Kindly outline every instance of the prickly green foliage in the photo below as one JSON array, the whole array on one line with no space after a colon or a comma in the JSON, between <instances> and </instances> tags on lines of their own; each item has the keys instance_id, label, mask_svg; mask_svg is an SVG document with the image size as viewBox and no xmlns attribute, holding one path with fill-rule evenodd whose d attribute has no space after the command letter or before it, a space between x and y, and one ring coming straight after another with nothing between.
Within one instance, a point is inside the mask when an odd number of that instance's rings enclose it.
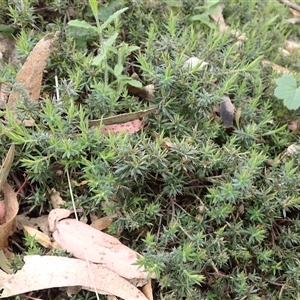
<instances>
[{"instance_id":1,"label":"prickly green foliage","mask_svg":"<svg viewBox=\"0 0 300 300\"><path fill-rule=\"evenodd\" d=\"M145 254L139 263L159 277L154 284L155 299L296 299L299 295L299 264L298 253L300 230L298 213L300 208L299 189L299 155L289 158L280 155L296 138L290 135L282 121L282 103L273 96L274 76L269 68L262 69L261 63L263 59L283 61L277 51L288 31L282 17L288 13L280 3L255 1L226 1L224 15L233 28L245 33L248 39L238 50L233 46L236 40L232 35L212 30L204 24L192 24L189 18L197 13L194 8L205 3L183 0L180 9L159 1L124 1L112 9L111 14L124 7L130 8L101 32L104 41L114 37L106 52L104 59L97 64L91 63L99 53L98 36L85 40L86 48L76 48L76 38L63 21L66 3L50 2L48 9L59 13L60 19L50 20L54 27L62 30L61 42L55 45L43 80L43 99L36 104L25 101L17 107L18 116L22 121L30 116L37 122L34 128L24 128L9 111L0 113L7 123L0 125L2 147L0 149L1 158L12 142L18 147L13 172L28 175L30 189L23 201L36 215L50 209L49 200L52 188L58 190L67 202L66 207L71 207L70 196L65 171L70 171L76 207L83 209L84 214L95 213L106 215L118 212L122 215L107 230L132 248ZM89 130L87 120L143 109L158 104L158 112L147 117L145 130L132 135L103 135L95 128ZM234 101L236 110L241 109L240 127L236 126L232 133L227 133L217 118L211 118L213 107L220 103L223 95L229 95ZM133 71L138 73L145 84L155 84L155 97L150 100L138 100L128 94L118 75L130 76ZM29 18L41 20L41 28L46 29L47 22L36 14L32 16L22 14L22 30L16 34L18 51L26 56L34 44L31 40ZM193 55L209 63L204 69L196 71L184 69L182 64ZM74 4L75 18L97 28L90 9L82 17L76 10L78 3ZM59 80L60 99L56 100L53 85L55 72ZM8 66L3 72L5 81L13 82L12 73ZM81 292L76 299L94 299L93 293ZM36 250L30 239L26 238L32 251ZM131 46L139 46L139 50L127 51ZM100 27L109 16L100 20ZM16 20L11 16L12 25Z\"/></svg>"}]
</instances>

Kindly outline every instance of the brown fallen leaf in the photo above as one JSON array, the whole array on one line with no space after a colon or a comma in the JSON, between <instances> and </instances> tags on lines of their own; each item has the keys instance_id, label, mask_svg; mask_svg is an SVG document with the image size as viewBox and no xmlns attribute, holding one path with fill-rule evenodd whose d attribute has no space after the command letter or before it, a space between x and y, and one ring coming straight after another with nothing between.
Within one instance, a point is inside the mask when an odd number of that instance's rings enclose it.
<instances>
[{"instance_id":1,"label":"brown fallen leaf","mask_svg":"<svg viewBox=\"0 0 300 300\"><path fill-rule=\"evenodd\" d=\"M14 157L15 147L14 145L11 145L9 150L3 163L0 170L0 191L1 191L3 186L6 181L8 175L10 171L13 161Z\"/></svg>"},{"instance_id":2,"label":"brown fallen leaf","mask_svg":"<svg viewBox=\"0 0 300 300\"><path fill-rule=\"evenodd\" d=\"M165 138L161 138L159 134L156 132L152 132L152 135L162 148L167 149L175 148L174 147L174 143L172 143L169 139Z\"/></svg>"},{"instance_id":3,"label":"brown fallen leaf","mask_svg":"<svg viewBox=\"0 0 300 300\"><path fill-rule=\"evenodd\" d=\"M3 83L1 84L0 85L0 108L4 109L5 107L9 96L10 88L8 84Z\"/></svg>"},{"instance_id":4,"label":"brown fallen leaf","mask_svg":"<svg viewBox=\"0 0 300 300\"><path fill-rule=\"evenodd\" d=\"M135 87L128 84L127 86L128 92L130 95L142 98L143 99L148 100L153 98L154 90L155 89L153 84L147 85L141 88Z\"/></svg>"},{"instance_id":5,"label":"brown fallen leaf","mask_svg":"<svg viewBox=\"0 0 300 300\"><path fill-rule=\"evenodd\" d=\"M3 200L1 201L0 202L0 225L4 224L5 222L6 208L4 200Z\"/></svg>"},{"instance_id":6,"label":"brown fallen leaf","mask_svg":"<svg viewBox=\"0 0 300 300\"><path fill-rule=\"evenodd\" d=\"M279 73L280 74L284 74L291 73L291 71L286 68L283 67L277 64L271 62L267 60L263 60L262 63L263 67L267 66L271 66L273 70Z\"/></svg>"},{"instance_id":7,"label":"brown fallen leaf","mask_svg":"<svg viewBox=\"0 0 300 300\"><path fill-rule=\"evenodd\" d=\"M53 209L59 208L65 204L65 201L60 197L60 193L54 189L52 189L51 192L50 201Z\"/></svg>"},{"instance_id":8,"label":"brown fallen leaf","mask_svg":"<svg viewBox=\"0 0 300 300\"><path fill-rule=\"evenodd\" d=\"M90 226L100 231L105 229L111 224L113 219L118 217L118 214L113 214L115 215L111 215L103 217L99 219L93 220Z\"/></svg>"},{"instance_id":9,"label":"brown fallen leaf","mask_svg":"<svg viewBox=\"0 0 300 300\"><path fill-rule=\"evenodd\" d=\"M15 218L18 212L19 207L16 194L13 190L8 183L4 183L3 188L4 199L6 215L5 216L5 223L1 225L0 226L0 250L6 248L8 245L8 237L14 232L15 228Z\"/></svg>"},{"instance_id":10,"label":"brown fallen leaf","mask_svg":"<svg viewBox=\"0 0 300 300\"><path fill-rule=\"evenodd\" d=\"M300 17L300 12L294 9L290 8L289 10L293 16L298 17Z\"/></svg>"},{"instance_id":11,"label":"brown fallen leaf","mask_svg":"<svg viewBox=\"0 0 300 300\"><path fill-rule=\"evenodd\" d=\"M300 48L300 44L294 41L292 41L286 40L284 43L284 49L290 52L293 51L298 50L298 52Z\"/></svg>"},{"instance_id":12,"label":"brown fallen leaf","mask_svg":"<svg viewBox=\"0 0 300 300\"><path fill-rule=\"evenodd\" d=\"M144 285L141 289L143 293L147 298L147 299L152 300L153 300L153 294L151 282L151 279L149 279L147 283L147 284Z\"/></svg>"},{"instance_id":13,"label":"brown fallen leaf","mask_svg":"<svg viewBox=\"0 0 300 300\"><path fill-rule=\"evenodd\" d=\"M145 86L141 88L133 86L129 84L127 84L127 88L129 95L130 95L142 98L143 99L148 100L152 98L153 98L154 90L154 85L152 84ZM138 74L134 73L133 73L131 77L136 80L140 81Z\"/></svg>"},{"instance_id":14,"label":"brown fallen leaf","mask_svg":"<svg viewBox=\"0 0 300 300\"><path fill-rule=\"evenodd\" d=\"M296 152L300 150L300 145L296 143L294 143L289 146L288 146L286 150L281 153L280 158L281 159L282 159L287 156L289 157L296 153Z\"/></svg>"},{"instance_id":15,"label":"brown fallen leaf","mask_svg":"<svg viewBox=\"0 0 300 300\"><path fill-rule=\"evenodd\" d=\"M50 56L51 47L54 41L58 37L59 31L54 34L50 33L40 40L31 52L27 58L21 69L17 75L15 82L23 86L21 87L27 91L29 96L32 101L38 101L40 95L40 91L43 74L46 64L46 59ZM19 92L14 92L10 94L7 104L9 108L13 108L17 99L19 95Z\"/></svg>"},{"instance_id":16,"label":"brown fallen leaf","mask_svg":"<svg viewBox=\"0 0 300 300\"><path fill-rule=\"evenodd\" d=\"M74 219L66 219L59 221L52 216L50 211L49 218L49 228L53 229L53 237L58 244L64 249L68 251L78 258L85 259L87 253L89 261L103 264L116 273L121 276L128 279L138 278L142 279L147 278L148 274L142 270L144 268L138 268L135 264L139 255L139 254L133 250L124 245L117 239L107 234L97 230L82 222L78 222ZM155 278L155 274L151 274L151 278Z\"/></svg>"},{"instance_id":17,"label":"brown fallen leaf","mask_svg":"<svg viewBox=\"0 0 300 300\"><path fill-rule=\"evenodd\" d=\"M17 55L17 51L15 47L15 39L11 36L3 36L0 32L0 51L3 56L0 63L0 66L1 68L1 64L6 64L7 61L15 66L17 66L19 62L19 59Z\"/></svg>"},{"instance_id":18,"label":"brown fallen leaf","mask_svg":"<svg viewBox=\"0 0 300 300\"><path fill-rule=\"evenodd\" d=\"M126 300L147 300L143 293L125 279L101 265L91 263L88 265L86 261L78 259L64 257L31 255L33 256L24 256L25 266L15 274L10 275L0 270L0 278L2 293L0 298L5 298L33 291L57 287L80 286L87 290L94 291L104 295L115 295Z\"/></svg>"},{"instance_id":19,"label":"brown fallen leaf","mask_svg":"<svg viewBox=\"0 0 300 300\"><path fill-rule=\"evenodd\" d=\"M23 230L24 226L28 226L36 229L42 231L45 235L49 236L51 235L49 230L48 223L48 215L43 215L39 217L35 218L29 218L26 213L22 213L24 214L18 214L16 217L16 226L18 230Z\"/></svg>"},{"instance_id":20,"label":"brown fallen leaf","mask_svg":"<svg viewBox=\"0 0 300 300\"><path fill-rule=\"evenodd\" d=\"M69 298L73 298L71 297L79 293L82 288L83 287L77 286L70 286L66 288L66 292Z\"/></svg>"},{"instance_id":21,"label":"brown fallen leaf","mask_svg":"<svg viewBox=\"0 0 300 300\"><path fill-rule=\"evenodd\" d=\"M10 262L7 258L3 250L0 250L0 269L1 269L5 272L9 274L13 274L14 272L12 268L10 266Z\"/></svg>"},{"instance_id":22,"label":"brown fallen leaf","mask_svg":"<svg viewBox=\"0 0 300 300\"><path fill-rule=\"evenodd\" d=\"M48 248L53 248L57 249L59 248L58 244L52 242L49 236L34 228L29 226L23 225L24 230L32 237L34 237L36 241L40 243L43 247Z\"/></svg>"},{"instance_id":23,"label":"brown fallen leaf","mask_svg":"<svg viewBox=\"0 0 300 300\"><path fill-rule=\"evenodd\" d=\"M288 129L291 130L292 133L294 134L298 133L299 127L299 121L297 120L295 120L289 123L291 124L288 125Z\"/></svg>"}]
</instances>

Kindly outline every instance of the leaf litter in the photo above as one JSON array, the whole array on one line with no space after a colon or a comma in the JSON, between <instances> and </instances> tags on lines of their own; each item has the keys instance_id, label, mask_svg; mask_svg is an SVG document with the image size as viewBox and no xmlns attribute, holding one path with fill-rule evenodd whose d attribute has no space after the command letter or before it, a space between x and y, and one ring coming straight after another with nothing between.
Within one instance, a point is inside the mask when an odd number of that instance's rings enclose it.
<instances>
[{"instance_id":1,"label":"leaf litter","mask_svg":"<svg viewBox=\"0 0 300 300\"><path fill-rule=\"evenodd\" d=\"M150 276L136 265L137 259L140 255L133 250L122 244L119 240L84 223L73 219L65 219L74 211L65 209L53 209L48 215L49 229L53 232L54 244L51 240L51 238L37 229L23 225L24 229L46 248L61 248L73 254L76 258L31 255L24 257L25 264L22 269L15 274L8 274L0 270L0 280L2 284L3 292L0 298L8 297L32 291L56 287L61 287L80 286L84 289L97 292L104 295L115 295L123 299L134 300L153 299L151 284L151 278L155 278L155 274L150 274ZM138 288L139 286L144 286L145 295Z\"/></svg>"},{"instance_id":2,"label":"leaf litter","mask_svg":"<svg viewBox=\"0 0 300 300\"><path fill-rule=\"evenodd\" d=\"M43 38L39 41L31 52L17 75L16 79L16 83L20 84L27 91L29 96L32 101L38 101L40 96L40 92L43 74L46 65L46 61L49 56L51 52L51 48L53 43L59 35L59 31L54 34L50 33ZM18 92L14 92L10 94L7 105L11 108L15 106L15 103L18 98L19 94Z\"/></svg>"},{"instance_id":3,"label":"leaf litter","mask_svg":"<svg viewBox=\"0 0 300 300\"><path fill-rule=\"evenodd\" d=\"M106 295L115 295L126 300L148 300L142 292L128 281L104 266L99 264L90 263L89 268L86 261L78 259L64 257L48 256L31 255L24 257L25 264L22 269L15 274L7 274L0 269L0 277L2 292L0 298L4 298L25 293L31 291L39 290L47 288L74 286L81 286L86 290L94 291L94 287L92 283L94 283L98 293Z\"/></svg>"},{"instance_id":4,"label":"leaf litter","mask_svg":"<svg viewBox=\"0 0 300 300\"><path fill-rule=\"evenodd\" d=\"M4 249L8 247L8 237L13 233L15 226L15 218L18 212L18 203L16 195L13 190L10 186L6 181L8 175L10 171L14 158L15 147L12 145L9 150L0 170L0 192L3 192L4 196L4 200L0 200L0 249Z\"/></svg>"},{"instance_id":5,"label":"leaf litter","mask_svg":"<svg viewBox=\"0 0 300 300\"><path fill-rule=\"evenodd\" d=\"M0 225L0 249L4 249L8 247L8 237L14 232L15 228L15 218L18 212L19 207L16 194L13 190L8 183L4 183L3 188L4 199L5 211L5 221L4 223Z\"/></svg>"},{"instance_id":6,"label":"leaf litter","mask_svg":"<svg viewBox=\"0 0 300 300\"><path fill-rule=\"evenodd\" d=\"M90 226L74 219L66 219L59 221L61 217L57 217L57 209L51 211L49 215L49 227L56 242L64 249L71 253L78 258L85 259L85 255L84 250L86 250L90 261L97 263L105 264L110 269L120 275L128 279L139 278L147 278L148 274L134 265L140 255L138 253L124 245L117 239ZM155 278L154 274L151 274L151 278ZM86 249L81 246L85 245Z\"/></svg>"}]
</instances>

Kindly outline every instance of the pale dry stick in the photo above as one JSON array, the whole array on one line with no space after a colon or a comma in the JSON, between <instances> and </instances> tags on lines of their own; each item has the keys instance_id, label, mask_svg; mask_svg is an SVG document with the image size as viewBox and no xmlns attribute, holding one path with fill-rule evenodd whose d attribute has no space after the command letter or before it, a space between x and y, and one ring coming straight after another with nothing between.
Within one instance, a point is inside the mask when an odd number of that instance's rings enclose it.
<instances>
[{"instance_id":1,"label":"pale dry stick","mask_svg":"<svg viewBox=\"0 0 300 300\"><path fill-rule=\"evenodd\" d=\"M191 240L193 239L188 233L182 226L178 224L179 228L185 233L187 237Z\"/></svg>"},{"instance_id":2,"label":"pale dry stick","mask_svg":"<svg viewBox=\"0 0 300 300\"><path fill-rule=\"evenodd\" d=\"M156 235L156 241L158 244L159 240L159 237L161 224L162 220L162 216L160 216L160 218L158 226L158 231Z\"/></svg>"},{"instance_id":3,"label":"pale dry stick","mask_svg":"<svg viewBox=\"0 0 300 300\"><path fill-rule=\"evenodd\" d=\"M88 268L90 276L92 280L93 287L96 295L97 300L100 300L96 287L95 283L94 276L92 273L91 268L86 249L85 243L83 243L83 247L84 253ZM79 225L79 221L76 209L76 207L74 199L72 190L70 177L68 169L66 171L67 174L68 184L70 192L71 199L75 217L77 223L77 227Z\"/></svg>"},{"instance_id":4,"label":"pale dry stick","mask_svg":"<svg viewBox=\"0 0 300 300\"><path fill-rule=\"evenodd\" d=\"M175 207L174 202L175 204L174 197L175 196L171 196L170 199L172 210L172 215L170 223L172 223L174 221L175 217Z\"/></svg>"},{"instance_id":5,"label":"pale dry stick","mask_svg":"<svg viewBox=\"0 0 300 300\"><path fill-rule=\"evenodd\" d=\"M191 217L192 217L192 215L186 211L183 207L178 204L179 203L174 202L175 205L177 206L184 212Z\"/></svg>"},{"instance_id":6,"label":"pale dry stick","mask_svg":"<svg viewBox=\"0 0 300 300\"><path fill-rule=\"evenodd\" d=\"M295 3L291 2L287 0L277 0L280 2L297 11L300 12L300 6Z\"/></svg>"},{"instance_id":7,"label":"pale dry stick","mask_svg":"<svg viewBox=\"0 0 300 300\"><path fill-rule=\"evenodd\" d=\"M59 94L58 82L58 78L56 74L55 76L55 81L56 95L56 102L58 102L60 97Z\"/></svg>"},{"instance_id":8,"label":"pale dry stick","mask_svg":"<svg viewBox=\"0 0 300 300\"><path fill-rule=\"evenodd\" d=\"M246 293L246 295L245 295L241 298L238 300L244 300L248 298L249 296L250 290L251 292L251 287L249 287Z\"/></svg>"}]
</instances>

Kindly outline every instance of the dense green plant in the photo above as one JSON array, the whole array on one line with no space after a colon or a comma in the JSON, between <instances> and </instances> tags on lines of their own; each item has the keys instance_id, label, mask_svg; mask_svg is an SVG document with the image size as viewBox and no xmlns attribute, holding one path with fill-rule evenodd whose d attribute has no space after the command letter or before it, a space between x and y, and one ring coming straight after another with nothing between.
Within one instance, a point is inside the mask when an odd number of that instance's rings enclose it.
<instances>
[{"instance_id":1,"label":"dense green plant","mask_svg":"<svg viewBox=\"0 0 300 300\"><path fill-rule=\"evenodd\" d=\"M234 45L237 39L228 32L221 33L203 24L190 24L190 17L195 15L194 7L208 5L198 1L181 1L179 10L167 1L124 1L114 6L108 1L113 7L106 16L98 20L99 12L92 7L81 19L77 13L65 28L62 21L57 21L56 26L62 29L61 40L55 46L47 67L41 102L33 104L25 99L17 108L18 119L22 120L30 116L37 122L35 127L27 128L20 124L8 110L0 113L5 122L0 125L1 141L0 153L2 157L10 144L14 143L17 149L13 172L29 177L28 192L21 204L35 215L49 211L51 188L55 188L67 202L66 207L72 207L65 171L70 173L76 207L83 209L85 215L92 213L110 214L118 212L121 216L106 230L145 256L138 263L157 275L154 285L155 299L297 299L299 292L300 267L298 251L300 241L299 208L299 152L292 157L282 156L282 152L298 138L289 133L282 121L282 102L273 97L274 75L270 69L262 69L261 59L279 60L277 50L288 33L282 17L286 12L283 7L272 2L248 1L227 1L224 13L233 28L245 33L248 39L238 50ZM147 117L145 128L136 134L103 135L98 128L88 128L88 120L139 110L158 105L156 113ZM239 125L231 132L226 132L219 117L211 115L214 107L220 104L224 95L229 95L234 102L236 110L242 110ZM139 99L129 95L126 86L133 72L138 73L144 85L155 84L155 94L151 100ZM26 57L34 43L30 36L31 25L24 19L22 29L16 35L18 51ZM183 68L184 62L194 55L210 64L201 70ZM83 47L78 47L78 32L85 28L90 34ZM48 6L63 16L65 5L54 1ZM8 65L2 76L7 82L13 82L13 73ZM54 87L54 70L58 77L60 97L56 99ZM94 299L93 293L82 292L72 299ZM31 239L26 238L27 252L39 250ZM271 16L266 23L265 15Z\"/></svg>"}]
</instances>

